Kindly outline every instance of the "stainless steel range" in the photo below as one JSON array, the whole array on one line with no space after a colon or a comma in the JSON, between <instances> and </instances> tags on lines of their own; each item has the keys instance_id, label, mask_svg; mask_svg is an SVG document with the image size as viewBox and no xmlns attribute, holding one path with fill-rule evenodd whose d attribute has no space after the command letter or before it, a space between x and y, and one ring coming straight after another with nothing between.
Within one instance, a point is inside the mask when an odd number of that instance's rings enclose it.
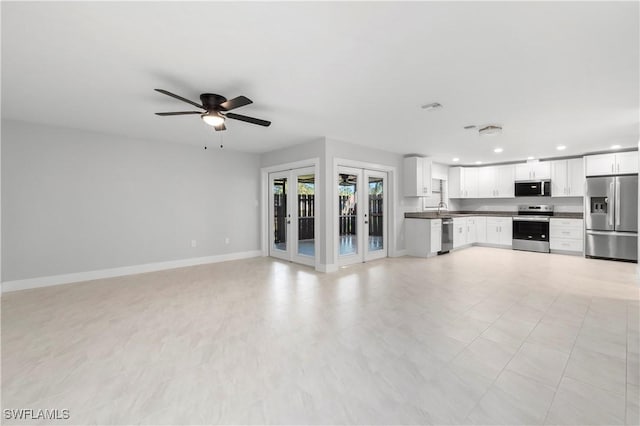
<instances>
[{"instance_id":1,"label":"stainless steel range","mask_svg":"<svg viewBox=\"0 0 640 426\"><path fill-rule=\"evenodd\" d=\"M549 238L549 233L550 217L553 216L553 205L518 205L518 216L513 217L513 249L520 250L542 252L550 253Z\"/></svg>"}]
</instances>

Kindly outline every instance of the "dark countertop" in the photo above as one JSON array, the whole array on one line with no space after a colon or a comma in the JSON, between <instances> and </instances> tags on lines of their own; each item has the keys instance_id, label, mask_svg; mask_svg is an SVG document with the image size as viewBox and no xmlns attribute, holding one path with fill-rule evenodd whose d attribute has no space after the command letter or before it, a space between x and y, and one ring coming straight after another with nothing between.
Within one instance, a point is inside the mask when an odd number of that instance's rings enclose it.
<instances>
[{"instance_id":1,"label":"dark countertop","mask_svg":"<svg viewBox=\"0 0 640 426\"><path fill-rule=\"evenodd\" d=\"M452 211L450 212L444 212L440 214L436 212L406 212L404 215L405 218L420 219L436 219L461 217L478 216L509 217L518 216L517 212L495 211ZM583 213L560 212L554 212L552 218L569 219L583 219Z\"/></svg>"}]
</instances>

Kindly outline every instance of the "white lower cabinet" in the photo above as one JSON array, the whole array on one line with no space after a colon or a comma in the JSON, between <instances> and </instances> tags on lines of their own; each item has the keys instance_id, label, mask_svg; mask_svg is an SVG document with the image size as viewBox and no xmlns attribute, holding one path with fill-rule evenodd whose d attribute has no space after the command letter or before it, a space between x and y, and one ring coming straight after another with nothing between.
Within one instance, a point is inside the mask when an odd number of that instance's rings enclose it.
<instances>
[{"instance_id":1,"label":"white lower cabinet","mask_svg":"<svg viewBox=\"0 0 640 426\"><path fill-rule=\"evenodd\" d=\"M441 239L442 223L441 219L421 219L405 218L405 229L407 254L418 257L429 257L437 255L437 252L441 250Z\"/></svg>"},{"instance_id":2,"label":"white lower cabinet","mask_svg":"<svg viewBox=\"0 0 640 426\"><path fill-rule=\"evenodd\" d=\"M551 251L562 252L579 255L583 254L584 240L584 234L583 219L558 219L552 218L550 221L549 241Z\"/></svg>"},{"instance_id":3,"label":"white lower cabinet","mask_svg":"<svg viewBox=\"0 0 640 426\"><path fill-rule=\"evenodd\" d=\"M512 217L486 217L486 243L488 244L508 247L512 246Z\"/></svg>"},{"instance_id":4,"label":"white lower cabinet","mask_svg":"<svg viewBox=\"0 0 640 426\"><path fill-rule=\"evenodd\" d=\"M463 217L453 218L453 223L454 227L453 232L453 249L463 246L467 244L467 234L468 236L467 227L467 218Z\"/></svg>"},{"instance_id":5,"label":"white lower cabinet","mask_svg":"<svg viewBox=\"0 0 640 426\"><path fill-rule=\"evenodd\" d=\"M477 241L477 231L476 218L474 217L469 217L467 219L466 217L467 232L466 244L475 244Z\"/></svg>"},{"instance_id":6,"label":"white lower cabinet","mask_svg":"<svg viewBox=\"0 0 640 426\"><path fill-rule=\"evenodd\" d=\"M475 242L479 244L487 243L487 218L478 216L474 218L476 227L476 238Z\"/></svg>"},{"instance_id":7,"label":"white lower cabinet","mask_svg":"<svg viewBox=\"0 0 640 426\"><path fill-rule=\"evenodd\" d=\"M442 221L439 219L435 220L430 220L431 233L430 234L430 244L429 253L433 255L440 251L442 246Z\"/></svg>"}]
</instances>

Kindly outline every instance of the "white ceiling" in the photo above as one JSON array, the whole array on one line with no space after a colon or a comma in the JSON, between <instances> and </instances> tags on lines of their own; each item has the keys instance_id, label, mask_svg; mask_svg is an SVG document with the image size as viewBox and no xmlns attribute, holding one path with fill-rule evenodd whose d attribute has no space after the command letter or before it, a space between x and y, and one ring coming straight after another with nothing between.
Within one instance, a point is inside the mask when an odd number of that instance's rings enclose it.
<instances>
[{"instance_id":1,"label":"white ceiling","mask_svg":"<svg viewBox=\"0 0 640 426\"><path fill-rule=\"evenodd\" d=\"M262 152L315 139L322 136L401 153L421 153L447 163L455 156L463 163L522 160L528 156L547 157L606 149L613 144L636 148L639 137L639 2L497 3L204 3L138 2L2 3L2 117L143 138L197 144L218 144L223 133L225 148ZM196 116L158 117L153 112L191 110L188 105L153 91L154 87L165 89L197 101L201 92L214 92L230 98L242 94L254 100L255 104L234 111L273 121L270 129L229 120L228 131L216 133ZM501 124L503 135L480 138L475 130L462 130L467 124ZM429 113L419 106L437 101L445 107ZM501 155L492 153L497 145L505 149ZM555 151L559 143L568 146L564 152Z\"/></svg>"}]
</instances>

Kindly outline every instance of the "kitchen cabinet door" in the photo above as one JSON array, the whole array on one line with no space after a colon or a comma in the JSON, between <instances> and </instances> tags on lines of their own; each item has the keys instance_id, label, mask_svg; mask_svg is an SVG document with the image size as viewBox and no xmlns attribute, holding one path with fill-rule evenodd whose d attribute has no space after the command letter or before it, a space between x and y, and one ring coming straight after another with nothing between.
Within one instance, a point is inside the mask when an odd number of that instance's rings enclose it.
<instances>
[{"instance_id":1,"label":"kitchen cabinet door","mask_svg":"<svg viewBox=\"0 0 640 426\"><path fill-rule=\"evenodd\" d=\"M467 228L467 234L466 243L469 244L475 244L477 241L477 237L476 218L470 217L466 218Z\"/></svg>"},{"instance_id":2,"label":"kitchen cabinet door","mask_svg":"<svg viewBox=\"0 0 640 426\"><path fill-rule=\"evenodd\" d=\"M463 196L462 167L450 167L448 175L449 178L447 184L448 186L449 198L462 198Z\"/></svg>"},{"instance_id":3,"label":"kitchen cabinet door","mask_svg":"<svg viewBox=\"0 0 640 426\"><path fill-rule=\"evenodd\" d=\"M582 158L573 159L567 160L567 195L573 197L584 196L585 179L584 162Z\"/></svg>"},{"instance_id":4,"label":"kitchen cabinet door","mask_svg":"<svg viewBox=\"0 0 640 426\"><path fill-rule=\"evenodd\" d=\"M489 217L487 220L486 243L511 247L512 243L512 218L494 217Z\"/></svg>"},{"instance_id":5,"label":"kitchen cabinet door","mask_svg":"<svg viewBox=\"0 0 640 426\"><path fill-rule=\"evenodd\" d=\"M476 229L476 243L487 243L487 217L475 217Z\"/></svg>"},{"instance_id":6,"label":"kitchen cabinet door","mask_svg":"<svg viewBox=\"0 0 640 426\"><path fill-rule=\"evenodd\" d=\"M478 198L478 168L464 168L464 180L465 198Z\"/></svg>"},{"instance_id":7,"label":"kitchen cabinet door","mask_svg":"<svg viewBox=\"0 0 640 426\"><path fill-rule=\"evenodd\" d=\"M615 166L615 154L602 154L596 155L585 156L585 170L586 176L592 176L609 175L614 174Z\"/></svg>"},{"instance_id":8,"label":"kitchen cabinet door","mask_svg":"<svg viewBox=\"0 0 640 426\"><path fill-rule=\"evenodd\" d=\"M486 243L493 244L500 244L500 228L501 224L498 218L491 217L486 219Z\"/></svg>"},{"instance_id":9,"label":"kitchen cabinet door","mask_svg":"<svg viewBox=\"0 0 640 426\"><path fill-rule=\"evenodd\" d=\"M431 174L432 165L430 159L419 157L408 157L404 159L404 195L408 197L430 197L432 193L431 183L432 185Z\"/></svg>"},{"instance_id":10,"label":"kitchen cabinet door","mask_svg":"<svg viewBox=\"0 0 640 426\"><path fill-rule=\"evenodd\" d=\"M502 218L501 222L500 233L500 244L502 245L512 247L512 235L513 231L512 226L512 218Z\"/></svg>"},{"instance_id":11,"label":"kitchen cabinet door","mask_svg":"<svg viewBox=\"0 0 640 426\"><path fill-rule=\"evenodd\" d=\"M517 164L516 167L516 180L522 181L523 180L547 180L551 178L551 171L550 162L529 162L531 163Z\"/></svg>"},{"instance_id":12,"label":"kitchen cabinet door","mask_svg":"<svg viewBox=\"0 0 640 426\"><path fill-rule=\"evenodd\" d=\"M431 224L430 245L430 253L434 254L441 250L442 230L442 224L441 220L430 220Z\"/></svg>"},{"instance_id":13,"label":"kitchen cabinet door","mask_svg":"<svg viewBox=\"0 0 640 426\"><path fill-rule=\"evenodd\" d=\"M478 169L478 198L491 198L496 197L496 179L497 181L496 172L496 167L482 167Z\"/></svg>"},{"instance_id":14,"label":"kitchen cabinet door","mask_svg":"<svg viewBox=\"0 0 640 426\"><path fill-rule=\"evenodd\" d=\"M638 173L638 151L632 151L630 152L616 153L616 173L621 174L629 174Z\"/></svg>"},{"instance_id":15,"label":"kitchen cabinet door","mask_svg":"<svg viewBox=\"0 0 640 426\"><path fill-rule=\"evenodd\" d=\"M496 171L496 197L503 198L514 198L515 167L512 165L507 165L505 166L501 166L495 167Z\"/></svg>"},{"instance_id":16,"label":"kitchen cabinet door","mask_svg":"<svg viewBox=\"0 0 640 426\"><path fill-rule=\"evenodd\" d=\"M454 225L453 242L453 248L457 248L463 246L467 244L467 223L466 218L454 218L453 225Z\"/></svg>"},{"instance_id":17,"label":"kitchen cabinet door","mask_svg":"<svg viewBox=\"0 0 640 426\"><path fill-rule=\"evenodd\" d=\"M551 178L551 171L550 162L545 161L543 162L535 162L531 163L531 169L533 173L533 180L547 180Z\"/></svg>"},{"instance_id":18,"label":"kitchen cabinet door","mask_svg":"<svg viewBox=\"0 0 640 426\"><path fill-rule=\"evenodd\" d=\"M520 181L527 180L531 180L533 179L532 175L532 171L528 163L524 163L526 164L516 164L515 169L515 180Z\"/></svg>"},{"instance_id":19,"label":"kitchen cabinet door","mask_svg":"<svg viewBox=\"0 0 640 426\"><path fill-rule=\"evenodd\" d=\"M562 197L568 195L567 175L568 169L566 160L551 161L551 197Z\"/></svg>"}]
</instances>

